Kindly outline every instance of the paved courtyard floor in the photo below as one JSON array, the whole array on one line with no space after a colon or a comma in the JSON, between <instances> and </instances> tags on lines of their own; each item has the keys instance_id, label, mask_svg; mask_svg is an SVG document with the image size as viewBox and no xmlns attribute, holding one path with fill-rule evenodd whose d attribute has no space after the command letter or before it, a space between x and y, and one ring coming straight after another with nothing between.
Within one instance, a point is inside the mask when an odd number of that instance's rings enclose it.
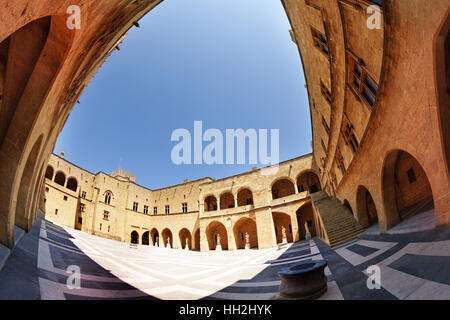
<instances>
[{"instance_id":1,"label":"paved courtyard floor","mask_svg":"<svg viewBox=\"0 0 450 320\"><path fill-rule=\"evenodd\" d=\"M251 250L199 252L143 246L131 248L129 244L101 238L78 231L56 225L44 219L39 219L30 232L23 237L0 272L0 299L227 299L273 299L277 297L280 281L277 272L300 261L323 259L328 261L326 272L328 279L328 290L322 299L450 299L450 227L409 233L405 232L390 234L368 234L347 244L332 249L317 238L288 245L284 247L259 250ZM381 272L381 288L369 290L367 286L368 275L365 270L372 265L377 265ZM81 289L68 289L67 280L70 275L67 271L70 266L78 266L81 271Z\"/></svg>"}]
</instances>

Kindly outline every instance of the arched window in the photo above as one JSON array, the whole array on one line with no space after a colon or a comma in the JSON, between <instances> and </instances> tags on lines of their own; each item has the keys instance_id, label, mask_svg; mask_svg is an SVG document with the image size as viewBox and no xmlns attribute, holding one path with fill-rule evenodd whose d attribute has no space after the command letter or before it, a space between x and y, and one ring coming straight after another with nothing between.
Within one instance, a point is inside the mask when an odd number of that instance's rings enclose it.
<instances>
[{"instance_id":1,"label":"arched window","mask_svg":"<svg viewBox=\"0 0 450 320\"><path fill-rule=\"evenodd\" d=\"M54 179L53 178L54 172L54 170L52 166L48 166L46 170L45 177L46 178L50 180Z\"/></svg>"},{"instance_id":2,"label":"arched window","mask_svg":"<svg viewBox=\"0 0 450 320\"><path fill-rule=\"evenodd\" d=\"M105 197L105 201L104 199L105 204L110 204L111 202L112 195L111 192L106 192Z\"/></svg>"},{"instance_id":3,"label":"arched window","mask_svg":"<svg viewBox=\"0 0 450 320\"><path fill-rule=\"evenodd\" d=\"M288 195L295 194L295 189L294 185L290 180L286 179L281 179L279 180L273 184L272 189L272 195L273 199L276 199L288 196Z\"/></svg>"},{"instance_id":4,"label":"arched window","mask_svg":"<svg viewBox=\"0 0 450 320\"><path fill-rule=\"evenodd\" d=\"M70 179L69 177L67 184L67 188L71 190L76 192L78 184L76 179L72 177Z\"/></svg>"},{"instance_id":5,"label":"arched window","mask_svg":"<svg viewBox=\"0 0 450 320\"><path fill-rule=\"evenodd\" d=\"M64 173L63 172L60 172L56 173L54 181L56 181L54 182L60 185L63 186L65 185L66 177Z\"/></svg>"}]
</instances>

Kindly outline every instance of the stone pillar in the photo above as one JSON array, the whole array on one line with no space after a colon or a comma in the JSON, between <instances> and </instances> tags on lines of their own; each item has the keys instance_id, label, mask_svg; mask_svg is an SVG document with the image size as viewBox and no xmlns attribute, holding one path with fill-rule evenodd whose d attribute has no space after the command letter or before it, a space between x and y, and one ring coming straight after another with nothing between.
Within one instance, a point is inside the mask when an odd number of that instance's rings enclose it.
<instances>
[{"instance_id":1,"label":"stone pillar","mask_svg":"<svg viewBox=\"0 0 450 320\"><path fill-rule=\"evenodd\" d=\"M206 233L206 225L200 221L200 252L209 251L208 241Z\"/></svg>"},{"instance_id":2,"label":"stone pillar","mask_svg":"<svg viewBox=\"0 0 450 320\"><path fill-rule=\"evenodd\" d=\"M231 222L231 220L229 220L225 222L225 226L227 231L228 243L228 250L230 251L237 250L237 248L233 230L233 226Z\"/></svg>"},{"instance_id":3,"label":"stone pillar","mask_svg":"<svg viewBox=\"0 0 450 320\"><path fill-rule=\"evenodd\" d=\"M257 232L258 240L258 248L261 249L274 247L277 245L274 225L272 215L271 209L266 209L257 212L256 215Z\"/></svg>"},{"instance_id":4,"label":"stone pillar","mask_svg":"<svg viewBox=\"0 0 450 320\"><path fill-rule=\"evenodd\" d=\"M290 214L292 231L293 241L294 242L299 241L299 229L296 212L294 212Z\"/></svg>"}]
</instances>

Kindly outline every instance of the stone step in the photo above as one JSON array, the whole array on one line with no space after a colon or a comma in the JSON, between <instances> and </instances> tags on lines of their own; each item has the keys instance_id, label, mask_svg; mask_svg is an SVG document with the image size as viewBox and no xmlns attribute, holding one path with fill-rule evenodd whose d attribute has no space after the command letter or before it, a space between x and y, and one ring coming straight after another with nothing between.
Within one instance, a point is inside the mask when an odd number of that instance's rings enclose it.
<instances>
[{"instance_id":1,"label":"stone step","mask_svg":"<svg viewBox=\"0 0 450 320\"><path fill-rule=\"evenodd\" d=\"M353 240L365 233L364 229L356 220L347 208L339 201L334 199L330 199L326 192L322 191L311 195L311 197L316 211L320 216L331 247Z\"/></svg>"}]
</instances>

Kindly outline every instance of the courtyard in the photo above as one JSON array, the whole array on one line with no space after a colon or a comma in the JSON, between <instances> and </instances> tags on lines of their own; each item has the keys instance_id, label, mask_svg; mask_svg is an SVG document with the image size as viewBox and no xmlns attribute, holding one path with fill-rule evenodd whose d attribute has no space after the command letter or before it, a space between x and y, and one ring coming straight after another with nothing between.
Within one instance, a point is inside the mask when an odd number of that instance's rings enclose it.
<instances>
[{"instance_id":1,"label":"courtyard","mask_svg":"<svg viewBox=\"0 0 450 320\"><path fill-rule=\"evenodd\" d=\"M450 299L450 227L426 229L424 223L433 211L419 214L404 222L386 234L367 231L366 235L333 249L317 238L260 250L212 251L203 252L163 248L141 245L132 246L128 243L105 239L52 223L40 216L29 233L22 235L15 249L0 272L0 299L41 299L45 300L104 299L158 299L181 300L215 299L238 300L263 300L278 299L279 271L302 261L324 259L329 262L325 271L328 281L328 290L320 299L330 300L357 299L378 300L417 299ZM377 265L381 271L381 288L369 290L367 284L367 267ZM81 273L80 289L69 289L70 266L79 266ZM415 230L416 221L421 221L421 230Z\"/></svg>"}]
</instances>

